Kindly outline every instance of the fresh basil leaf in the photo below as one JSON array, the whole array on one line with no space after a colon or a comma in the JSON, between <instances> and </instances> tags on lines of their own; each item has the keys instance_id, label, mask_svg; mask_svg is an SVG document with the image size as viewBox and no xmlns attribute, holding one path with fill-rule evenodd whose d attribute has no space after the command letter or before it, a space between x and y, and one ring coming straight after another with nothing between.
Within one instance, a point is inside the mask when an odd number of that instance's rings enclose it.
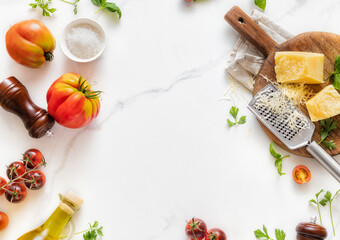
<instances>
[{"instance_id":1,"label":"fresh basil leaf","mask_svg":"<svg viewBox=\"0 0 340 240\"><path fill-rule=\"evenodd\" d=\"M105 2L104 7L107 7L105 8L112 12L117 12L117 13L119 17L119 19L121 18L122 14L120 8L114 3L109 2Z\"/></svg>"},{"instance_id":2,"label":"fresh basil leaf","mask_svg":"<svg viewBox=\"0 0 340 240\"><path fill-rule=\"evenodd\" d=\"M265 10L266 4L266 0L255 0L255 5L262 9L263 10Z\"/></svg>"},{"instance_id":3,"label":"fresh basil leaf","mask_svg":"<svg viewBox=\"0 0 340 240\"><path fill-rule=\"evenodd\" d=\"M340 90L340 73L337 73L334 77L333 81L333 85L335 89Z\"/></svg>"},{"instance_id":4,"label":"fresh basil leaf","mask_svg":"<svg viewBox=\"0 0 340 240\"><path fill-rule=\"evenodd\" d=\"M340 71L340 56L339 54L336 58L334 68L337 73L339 73Z\"/></svg>"},{"instance_id":5,"label":"fresh basil leaf","mask_svg":"<svg viewBox=\"0 0 340 240\"><path fill-rule=\"evenodd\" d=\"M270 145L269 152L270 150L270 153L273 157L277 159L281 157L281 154L277 153L274 149L274 145L273 141Z\"/></svg>"},{"instance_id":6,"label":"fresh basil leaf","mask_svg":"<svg viewBox=\"0 0 340 240\"><path fill-rule=\"evenodd\" d=\"M93 4L97 6L101 6L102 4L102 0L91 0Z\"/></svg>"}]
</instances>

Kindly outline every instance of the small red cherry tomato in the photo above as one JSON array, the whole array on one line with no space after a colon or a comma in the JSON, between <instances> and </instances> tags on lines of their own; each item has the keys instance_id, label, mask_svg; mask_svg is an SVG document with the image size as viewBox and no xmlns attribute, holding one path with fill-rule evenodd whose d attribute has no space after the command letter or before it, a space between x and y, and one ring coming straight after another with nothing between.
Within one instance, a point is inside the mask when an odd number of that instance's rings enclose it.
<instances>
[{"instance_id":1,"label":"small red cherry tomato","mask_svg":"<svg viewBox=\"0 0 340 240\"><path fill-rule=\"evenodd\" d=\"M299 165L294 168L292 173L294 181L299 184L303 184L309 182L311 178L311 174L309 169L305 166L303 165Z\"/></svg>"},{"instance_id":2,"label":"small red cherry tomato","mask_svg":"<svg viewBox=\"0 0 340 240\"><path fill-rule=\"evenodd\" d=\"M0 177L0 188L4 186L6 183L7 185L7 181L2 177ZM0 192L0 197L4 192L5 194L5 189L1 189Z\"/></svg>"},{"instance_id":3,"label":"small red cherry tomato","mask_svg":"<svg viewBox=\"0 0 340 240\"><path fill-rule=\"evenodd\" d=\"M8 224L9 220L7 215L3 212L0 212L0 231L6 228Z\"/></svg>"},{"instance_id":4,"label":"small red cherry tomato","mask_svg":"<svg viewBox=\"0 0 340 240\"><path fill-rule=\"evenodd\" d=\"M25 165L21 162L17 161L12 163L7 167L7 172L6 170L7 175L10 180L13 180L21 176L24 177L24 175L26 171ZM15 181L17 182L21 181L24 179L19 179Z\"/></svg>"},{"instance_id":5,"label":"small red cherry tomato","mask_svg":"<svg viewBox=\"0 0 340 240\"><path fill-rule=\"evenodd\" d=\"M30 172L25 176L25 183L26 187L32 190L37 190L41 188L45 185L46 181L46 178L43 172L39 170L35 170Z\"/></svg>"},{"instance_id":6,"label":"small red cherry tomato","mask_svg":"<svg viewBox=\"0 0 340 240\"><path fill-rule=\"evenodd\" d=\"M227 240L226 234L220 229L216 228L214 228L210 229L207 233L207 234L205 238L205 240Z\"/></svg>"},{"instance_id":7,"label":"small red cherry tomato","mask_svg":"<svg viewBox=\"0 0 340 240\"><path fill-rule=\"evenodd\" d=\"M23 158L22 160L27 168L34 169L32 168L37 168L38 164L39 166L44 165L45 167L46 163L43 154L37 149L35 149L31 148L33 149L29 149L23 154Z\"/></svg>"},{"instance_id":8,"label":"small red cherry tomato","mask_svg":"<svg viewBox=\"0 0 340 240\"><path fill-rule=\"evenodd\" d=\"M207 229L206 223L202 220L198 218L193 218L188 222L187 223L185 228L185 232L188 238L192 240L201 240L205 238Z\"/></svg>"},{"instance_id":9,"label":"small red cherry tomato","mask_svg":"<svg viewBox=\"0 0 340 240\"><path fill-rule=\"evenodd\" d=\"M18 203L24 200L27 194L27 190L26 190L25 186L20 183L12 183L7 186L6 185L6 189L5 196L8 201L12 203Z\"/></svg>"}]
</instances>

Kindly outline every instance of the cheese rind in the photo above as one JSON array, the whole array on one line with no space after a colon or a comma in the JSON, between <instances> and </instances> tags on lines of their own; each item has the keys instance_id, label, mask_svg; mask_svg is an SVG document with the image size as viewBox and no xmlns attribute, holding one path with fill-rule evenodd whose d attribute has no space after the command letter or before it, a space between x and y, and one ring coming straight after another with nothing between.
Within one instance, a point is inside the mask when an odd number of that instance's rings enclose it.
<instances>
[{"instance_id":1,"label":"cheese rind","mask_svg":"<svg viewBox=\"0 0 340 240\"><path fill-rule=\"evenodd\" d=\"M313 122L325 119L336 116L336 115L340 114L340 95L334 87L333 85L329 85L323 89L313 97L311 99L306 102L306 106L309 113L310 117Z\"/></svg>"},{"instance_id":2,"label":"cheese rind","mask_svg":"<svg viewBox=\"0 0 340 240\"><path fill-rule=\"evenodd\" d=\"M324 55L319 53L303 52L299 52L289 51L287 52L276 52L275 57L275 68L276 78L278 82L283 83L297 83L314 84L318 84L323 83Z\"/></svg>"}]
</instances>

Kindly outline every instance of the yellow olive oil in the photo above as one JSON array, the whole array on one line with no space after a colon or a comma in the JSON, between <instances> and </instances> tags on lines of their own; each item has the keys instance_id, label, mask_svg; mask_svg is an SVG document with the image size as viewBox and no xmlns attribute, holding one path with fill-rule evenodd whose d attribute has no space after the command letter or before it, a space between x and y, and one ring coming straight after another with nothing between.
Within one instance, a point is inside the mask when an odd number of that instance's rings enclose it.
<instances>
[{"instance_id":1,"label":"yellow olive oil","mask_svg":"<svg viewBox=\"0 0 340 240\"><path fill-rule=\"evenodd\" d=\"M61 196L61 201L62 201L58 207L46 221L39 227L25 234L16 240L58 240L61 233L63 229L71 218L75 211L79 208L82 203L81 199L73 194L74 193L69 192L65 196Z\"/></svg>"}]
</instances>

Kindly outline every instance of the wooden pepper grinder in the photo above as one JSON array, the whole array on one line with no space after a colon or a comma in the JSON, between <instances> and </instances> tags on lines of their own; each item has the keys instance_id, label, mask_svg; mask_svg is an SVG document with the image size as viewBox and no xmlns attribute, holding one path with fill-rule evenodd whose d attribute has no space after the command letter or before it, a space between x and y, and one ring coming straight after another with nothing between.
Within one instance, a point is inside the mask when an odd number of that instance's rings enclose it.
<instances>
[{"instance_id":1,"label":"wooden pepper grinder","mask_svg":"<svg viewBox=\"0 0 340 240\"><path fill-rule=\"evenodd\" d=\"M30 136L34 138L39 138L45 135L53 126L55 121L52 116L47 113L47 111L39 107L33 103L25 86L18 80L13 76L3 80L0 84L0 105L7 111L11 112L20 117L29 133Z\"/></svg>"},{"instance_id":2,"label":"wooden pepper grinder","mask_svg":"<svg viewBox=\"0 0 340 240\"><path fill-rule=\"evenodd\" d=\"M297 236L297 240L321 240L326 239L327 235L327 232L325 228L324 227L317 224L316 223L316 217L313 217L309 223L305 222L299 224L296 228Z\"/></svg>"}]
</instances>

